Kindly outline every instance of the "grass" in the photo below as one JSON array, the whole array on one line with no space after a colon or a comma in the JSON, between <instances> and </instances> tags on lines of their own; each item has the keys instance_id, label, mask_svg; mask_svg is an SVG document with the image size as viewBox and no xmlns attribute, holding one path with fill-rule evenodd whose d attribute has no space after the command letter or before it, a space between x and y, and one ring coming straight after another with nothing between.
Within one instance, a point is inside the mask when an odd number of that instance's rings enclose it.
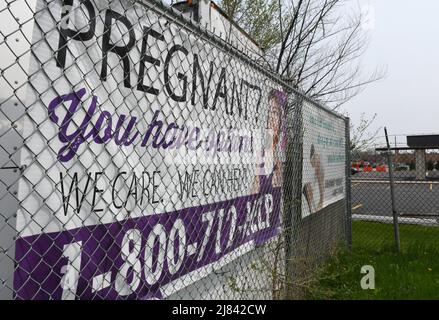
<instances>
[{"instance_id":1,"label":"grass","mask_svg":"<svg viewBox=\"0 0 439 320\"><path fill-rule=\"evenodd\" d=\"M388 224L354 221L353 226L353 246L351 251L341 251L332 258L318 271L315 279L308 289L307 299L439 299L439 228L414 225L400 225L401 244L402 252L396 253L393 237L393 226ZM360 284L361 278L365 275L360 273L361 267L365 265L373 266L375 270L375 290L363 290Z\"/></svg>"}]
</instances>

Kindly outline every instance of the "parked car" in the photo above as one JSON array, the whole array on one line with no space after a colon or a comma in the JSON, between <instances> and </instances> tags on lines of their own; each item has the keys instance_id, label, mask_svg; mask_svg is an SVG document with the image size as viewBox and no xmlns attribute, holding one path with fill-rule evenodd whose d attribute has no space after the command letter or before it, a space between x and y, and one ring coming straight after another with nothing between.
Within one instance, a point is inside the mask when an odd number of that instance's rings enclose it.
<instances>
[{"instance_id":1,"label":"parked car","mask_svg":"<svg viewBox=\"0 0 439 320\"><path fill-rule=\"evenodd\" d=\"M351 175L352 175L356 174L360 171L356 168L351 167Z\"/></svg>"},{"instance_id":2,"label":"parked car","mask_svg":"<svg viewBox=\"0 0 439 320\"><path fill-rule=\"evenodd\" d=\"M408 171L410 170L410 166L406 164L397 164L395 168L395 171Z\"/></svg>"}]
</instances>

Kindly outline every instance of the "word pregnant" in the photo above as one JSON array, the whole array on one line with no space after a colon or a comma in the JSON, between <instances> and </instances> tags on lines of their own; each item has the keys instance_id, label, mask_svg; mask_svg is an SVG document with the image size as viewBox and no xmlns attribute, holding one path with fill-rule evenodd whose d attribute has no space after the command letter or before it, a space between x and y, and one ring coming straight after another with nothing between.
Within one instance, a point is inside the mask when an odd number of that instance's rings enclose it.
<instances>
[{"instance_id":1,"label":"word pregnant","mask_svg":"<svg viewBox=\"0 0 439 320\"><path fill-rule=\"evenodd\" d=\"M175 43L175 39L172 33L161 33L159 28L150 26L154 14L150 11L146 19L139 19L137 13L131 9L126 10L122 13L110 9L99 10L93 0L81 0L80 4L81 8L75 10L73 0L63 0L59 26L59 34L58 49L56 53L56 66L64 70L68 53L72 54L76 51L70 49L74 42L84 44L87 48L91 47L102 52L99 76L102 81L107 81L109 70L109 59L116 59L120 62L124 73L116 76L114 71L111 76L120 77L120 81L125 87L158 96L163 90L174 102L186 102L190 100L192 105L198 104L200 99L204 109L217 110L219 102L225 106L225 113L230 116L235 115L247 121L250 117L257 122L262 98L262 88L237 77L225 67L214 67L218 61L212 61L191 53L184 46ZM155 68L160 71L162 77L162 85L153 85L154 78L148 73ZM153 54L151 48L164 45L169 47L160 54ZM136 71L138 77L134 82L131 76L133 65L138 67ZM81 28L71 28L71 19ZM126 28L127 32L121 33L119 28ZM78 14L82 11L88 14ZM205 42L198 45L207 45ZM140 57L136 55L140 51ZM187 63L188 68L183 67Z\"/></svg>"}]
</instances>

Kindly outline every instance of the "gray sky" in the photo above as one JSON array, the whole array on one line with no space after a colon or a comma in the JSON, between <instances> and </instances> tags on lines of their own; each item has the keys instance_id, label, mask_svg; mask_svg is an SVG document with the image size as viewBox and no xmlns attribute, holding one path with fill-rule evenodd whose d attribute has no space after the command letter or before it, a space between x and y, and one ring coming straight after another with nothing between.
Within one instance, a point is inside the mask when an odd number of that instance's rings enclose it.
<instances>
[{"instance_id":1,"label":"gray sky","mask_svg":"<svg viewBox=\"0 0 439 320\"><path fill-rule=\"evenodd\" d=\"M348 111L354 124L358 123L361 113L365 112L368 118L377 112L377 118L373 124L373 128L387 126L390 134L408 134L439 133L439 80L438 76L439 66L439 20L437 16L439 11L439 1L434 0L411 1L407 0L357 0L361 8L370 6L375 22L373 28L369 30L371 39L369 48L363 58L364 69L371 71L377 66L384 66L388 69L386 78L369 86L359 95L346 104L344 108ZM398 142L405 142L405 137L399 137ZM379 135L383 136L383 129Z\"/></svg>"}]
</instances>

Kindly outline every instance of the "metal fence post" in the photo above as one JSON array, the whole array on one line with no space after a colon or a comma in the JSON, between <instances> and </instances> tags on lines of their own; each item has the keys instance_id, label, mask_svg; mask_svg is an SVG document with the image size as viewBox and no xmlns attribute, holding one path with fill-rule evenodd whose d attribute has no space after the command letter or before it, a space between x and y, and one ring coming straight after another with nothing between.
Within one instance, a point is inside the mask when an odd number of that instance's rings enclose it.
<instances>
[{"instance_id":1,"label":"metal fence post","mask_svg":"<svg viewBox=\"0 0 439 320\"><path fill-rule=\"evenodd\" d=\"M294 250L297 236L295 229L301 218L301 201L302 179L302 112L303 98L297 95L295 99L292 112L288 113L289 119L288 136L286 152L286 159L284 173L284 224L285 258L285 265L286 279L288 283L292 283L291 279L294 279ZM292 286L287 284L285 293L287 298L292 296L294 290Z\"/></svg>"},{"instance_id":2,"label":"metal fence post","mask_svg":"<svg viewBox=\"0 0 439 320\"><path fill-rule=\"evenodd\" d=\"M400 252L400 241L399 232L398 221L398 217L396 209L394 190L394 184L393 169L391 159L391 154L387 131L386 127L384 128L387 146L387 160L389 168L389 172L390 186L391 195L392 213L393 217L394 235L396 247L398 252Z\"/></svg>"},{"instance_id":3,"label":"metal fence post","mask_svg":"<svg viewBox=\"0 0 439 320\"><path fill-rule=\"evenodd\" d=\"M351 159L350 154L351 150L350 149L351 145L350 140L350 121L349 117L345 117L345 131L346 165L346 226L345 224L346 232L346 239L349 250L352 248L352 213L351 190Z\"/></svg>"}]
</instances>

